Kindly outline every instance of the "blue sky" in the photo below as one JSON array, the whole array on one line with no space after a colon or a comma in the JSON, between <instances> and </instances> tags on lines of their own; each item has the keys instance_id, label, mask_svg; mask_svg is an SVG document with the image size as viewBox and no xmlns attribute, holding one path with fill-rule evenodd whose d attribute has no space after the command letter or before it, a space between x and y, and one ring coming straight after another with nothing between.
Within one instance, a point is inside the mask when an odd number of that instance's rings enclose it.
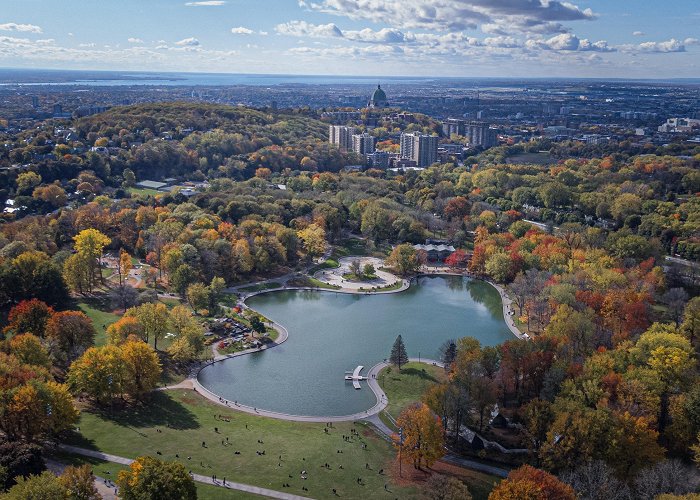
<instances>
[{"instance_id":1,"label":"blue sky","mask_svg":"<svg viewBox=\"0 0 700 500\"><path fill-rule=\"evenodd\" d=\"M694 0L428 0L9 0L0 0L0 67L309 74L544 77L620 77L639 78L700 77L700 1Z\"/></svg>"}]
</instances>

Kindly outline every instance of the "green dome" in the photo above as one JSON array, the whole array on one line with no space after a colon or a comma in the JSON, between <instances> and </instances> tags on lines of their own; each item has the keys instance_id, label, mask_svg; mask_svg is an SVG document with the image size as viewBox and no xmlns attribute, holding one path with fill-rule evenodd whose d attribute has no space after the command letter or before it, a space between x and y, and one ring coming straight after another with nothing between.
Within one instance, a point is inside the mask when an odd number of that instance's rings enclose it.
<instances>
[{"instance_id":1,"label":"green dome","mask_svg":"<svg viewBox=\"0 0 700 500\"><path fill-rule=\"evenodd\" d=\"M386 102L387 98L385 93L381 88L379 84L377 88L373 93L371 98L371 102L375 103L382 102Z\"/></svg>"}]
</instances>

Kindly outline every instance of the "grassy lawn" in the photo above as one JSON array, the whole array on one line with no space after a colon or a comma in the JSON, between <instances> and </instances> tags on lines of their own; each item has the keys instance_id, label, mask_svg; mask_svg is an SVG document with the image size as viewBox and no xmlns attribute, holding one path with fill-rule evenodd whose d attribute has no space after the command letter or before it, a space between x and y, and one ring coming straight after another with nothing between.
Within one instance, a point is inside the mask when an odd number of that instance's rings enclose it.
<instances>
[{"instance_id":1,"label":"grassy lawn","mask_svg":"<svg viewBox=\"0 0 700 500\"><path fill-rule=\"evenodd\" d=\"M339 495L348 498L386 499L416 497L416 488L394 486L388 476L377 472L381 469L389 471L395 455L391 445L364 427L350 423L336 423L327 435L324 431L325 424L288 422L239 413L211 403L192 391L155 392L147 406L117 411L112 419L109 414L83 410L79 425L81 434L75 433L69 442L73 444L131 458L144 454L156 455L160 450L162 459L179 460L194 472L221 477L236 481L315 498L334 498L331 488L336 488ZM354 426L362 436L346 442L341 435L350 435ZM301 470L307 470L308 480L299 479ZM384 483L389 483L391 492L384 491ZM217 419L218 414L224 416L229 422ZM291 483L291 488L282 488L283 483ZM362 477L363 485L357 484L357 477ZM257 455L256 450L265 451L265 455ZM308 492L301 490L302 486L308 487Z\"/></svg>"},{"instance_id":2,"label":"grassy lawn","mask_svg":"<svg viewBox=\"0 0 700 500\"><path fill-rule=\"evenodd\" d=\"M95 303L97 302L78 302L78 308L90 318L97 333L95 340L95 345L100 346L107 344L107 339L105 331L107 326L117 321L120 317L112 312L104 309L102 305Z\"/></svg>"},{"instance_id":3,"label":"grassy lawn","mask_svg":"<svg viewBox=\"0 0 700 500\"><path fill-rule=\"evenodd\" d=\"M403 366L400 374L396 367L391 366L391 372L386 368L380 372L377 378L379 384L386 394L389 402L386 411L395 419L400 415L401 411L413 403L419 401L424 392L433 384L445 379L444 369L424 363L411 362Z\"/></svg>"},{"instance_id":4,"label":"grassy lawn","mask_svg":"<svg viewBox=\"0 0 700 500\"><path fill-rule=\"evenodd\" d=\"M334 290L341 288L340 286L329 284L312 277L304 276L302 277L293 279L288 282L289 286L302 287L313 287Z\"/></svg>"},{"instance_id":5,"label":"grassy lawn","mask_svg":"<svg viewBox=\"0 0 700 500\"><path fill-rule=\"evenodd\" d=\"M162 191L154 190L155 189L143 188L131 187L126 190L133 195L141 195L146 196L151 195L153 196L166 194Z\"/></svg>"}]
</instances>

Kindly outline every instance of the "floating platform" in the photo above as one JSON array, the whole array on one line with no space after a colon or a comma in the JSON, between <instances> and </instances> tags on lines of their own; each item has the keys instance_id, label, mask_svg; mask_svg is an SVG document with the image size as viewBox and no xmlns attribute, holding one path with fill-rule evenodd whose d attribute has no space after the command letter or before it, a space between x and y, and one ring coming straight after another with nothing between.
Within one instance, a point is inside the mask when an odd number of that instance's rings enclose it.
<instances>
[{"instance_id":1,"label":"floating platform","mask_svg":"<svg viewBox=\"0 0 700 500\"><path fill-rule=\"evenodd\" d=\"M360 385L359 381L363 380L367 380L368 378L359 374L365 366L358 365L353 372L345 371L345 380L353 382L353 387L357 390L361 389L361 385Z\"/></svg>"}]
</instances>

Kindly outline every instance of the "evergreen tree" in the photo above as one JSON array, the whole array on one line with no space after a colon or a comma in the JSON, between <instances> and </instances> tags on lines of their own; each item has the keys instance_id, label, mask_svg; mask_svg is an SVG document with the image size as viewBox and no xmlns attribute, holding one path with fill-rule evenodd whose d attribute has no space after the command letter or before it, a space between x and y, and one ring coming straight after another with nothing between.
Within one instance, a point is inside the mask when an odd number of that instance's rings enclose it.
<instances>
[{"instance_id":1,"label":"evergreen tree","mask_svg":"<svg viewBox=\"0 0 700 500\"><path fill-rule=\"evenodd\" d=\"M402 335L398 335L394 344L393 345L390 356L390 362L398 367L399 371L401 370L401 366L405 364L409 361L405 346L402 339Z\"/></svg>"},{"instance_id":2,"label":"evergreen tree","mask_svg":"<svg viewBox=\"0 0 700 500\"><path fill-rule=\"evenodd\" d=\"M444 365L445 370L449 371L451 365L454 361L456 357L457 353L457 347L456 343L454 339L451 339L444 342L440 349L441 356L441 360Z\"/></svg>"}]
</instances>

